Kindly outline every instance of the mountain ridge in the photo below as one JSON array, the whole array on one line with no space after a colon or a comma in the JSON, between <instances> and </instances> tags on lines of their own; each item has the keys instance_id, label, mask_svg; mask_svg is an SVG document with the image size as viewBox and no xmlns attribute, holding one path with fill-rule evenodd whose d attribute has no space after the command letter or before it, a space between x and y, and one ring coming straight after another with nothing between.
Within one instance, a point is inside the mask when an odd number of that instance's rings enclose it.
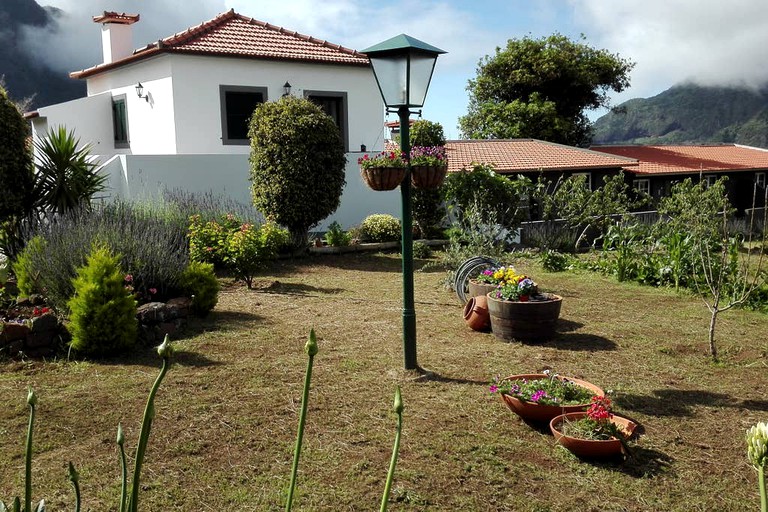
<instances>
[{"instance_id":1,"label":"mountain ridge","mask_svg":"<svg viewBox=\"0 0 768 512\"><path fill-rule=\"evenodd\" d=\"M651 98L637 98L626 101L607 114L597 119L594 124L593 144L677 144L732 143L764 148L768 148L768 85L759 90L739 87L715 86L704 86L690 83L676 85Z\"/></svg>"}]
</instances>

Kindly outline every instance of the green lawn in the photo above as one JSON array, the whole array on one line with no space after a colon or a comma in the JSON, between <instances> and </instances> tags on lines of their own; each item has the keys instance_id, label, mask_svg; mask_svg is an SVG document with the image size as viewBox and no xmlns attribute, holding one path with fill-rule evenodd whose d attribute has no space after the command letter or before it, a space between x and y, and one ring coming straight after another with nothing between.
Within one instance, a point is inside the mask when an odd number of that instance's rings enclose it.
<instances>
[{"instance_id":1,"label":"green lawn","mask_svg":"<svg viewBox=\"0 0 768 512\"><path fill-rule=\"evenodd\" d=\"M546 274L531 259L515 262L520 270L533 275L542 288L564 296L558 339L542 344L505 343L465 327L456 296L440 287L441 271L415 273L419 365L432 372L428 379L402 369L400 262L396 255L353 255L284 261L259 278L254 291L226 282L217 307L208 319L195 323L176 344L177 358L156 398L157 414L144 468L140 506L143 510L281 510L289 480L306 358L302 349L312 326L319 338L294 510L318 511L377 510L394 438L395 416L390 410L396 384L401 386L405 405L403 439L389 510L475 511L544 511L755 510L759 502L756 473L746 462L745 431L756 422L768 420L768 315L735 310L721 315L717 335L723 362L713 366L707 356L708 313L701 300L667 290L617 283L610 278L588 273ZM133 356L105 362L0 361L0 498L23 493L23 451L27 417L26 388L32 385L39 396L33 478L35 499L45 498L52 510L72 510L73 498L66 479L66 463L71 460L80 471L84 510L115 510L120 484L114 436L119 421L124 425L127 449L133 454L146 395L159 367L159 360L149 348ZM547 368L612 389L617 410L641 423L644 431L636 445L637 461L609 464L582 462L554 444L552 436L524 424L487 391L487 382L496 374L524 373Z\"/></svg>"}]
</instances>

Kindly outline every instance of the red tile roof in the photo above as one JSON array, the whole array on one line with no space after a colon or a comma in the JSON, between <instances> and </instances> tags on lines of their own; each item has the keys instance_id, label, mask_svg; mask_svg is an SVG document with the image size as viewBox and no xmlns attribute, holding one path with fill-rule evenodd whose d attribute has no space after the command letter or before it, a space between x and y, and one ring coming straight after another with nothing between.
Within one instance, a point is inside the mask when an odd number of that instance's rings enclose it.
<instances>
[{"instance_id":1,"label":"red tile roof","mask_svg":"<svg viewBox=\"0 0 768 512\"><path fill-rule=\"evenodd\" d=\"M230 10L208 21L134 51L133 55L108 64L100 64L87 69L70 73L71 78L85 78L132 62L163 53L180 53L198 55L211 55L260 59L299 61L364 66L369 66L369 61L365 54L334 44L244 16Z\"/></svg>"},{"instance_id":2,"label":"red tile roof","mask_svg":"<svg viewBox=\"0 0 768 512\"><path fill-rule=\"evenodd\" d=\"M503 174L530 171L577 171L595 169L618 168L636 165L636 160L620 156L610 156L589 150L532 139L498 139L494 140L455 140L446 142L449 166L449 171L456 171L470 167L474 163L492 164L496 172Z\"/></svg>"},{"instance_id":3,"label":"red tile roof","mask_svg":"<svg viewBox=\"0 0 768 512\"><path fill-rule=\"evenodd\" d=\"M718 145L681 145L637 146L633 145L623 146L591 146L591 150L622 157L634 158L640 161L639 166L627 169L630 172L637 174L655 175L664 174L689 174L702 171L704 172L747 171L768 169L768 150L731 144L720 144Z\"/></svg>"}]
</instances>

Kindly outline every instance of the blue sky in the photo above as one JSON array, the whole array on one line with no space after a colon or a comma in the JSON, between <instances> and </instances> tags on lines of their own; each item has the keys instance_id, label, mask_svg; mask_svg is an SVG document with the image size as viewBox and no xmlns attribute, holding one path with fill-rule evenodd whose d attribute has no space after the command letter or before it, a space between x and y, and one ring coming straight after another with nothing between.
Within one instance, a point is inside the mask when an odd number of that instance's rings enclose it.
<instances>
[{"instance_id":1,"label":"blue sky","mask_svg":"<svg viewBox=\"0 0 768 512\"><path fill-rule=\"evenodd\" d=\"M612 97L614 105L635 97L650 97L684 80L711 85L737 85L754 86L768 82L768 0L531 0L375 0L289 0L111 0L50 0L46 3L66 10L61 31L28 41L30 48L52 64L68 71L85 68L101 61L98 26L91 21L91 16L109 10L141 14L141 20L135 27L134 43L136 47L188 28L231 8L244 15L356 49L363 49L403 32L449 52L439 58L422 116L442 124L448 138L458 138L457 119L467 111L467 81L475 76L478 61L513 38L546 36L557 32L576 39L583 33L588 44L611 51L635 62L630 90Z\"/></svg>"}]
</instances>

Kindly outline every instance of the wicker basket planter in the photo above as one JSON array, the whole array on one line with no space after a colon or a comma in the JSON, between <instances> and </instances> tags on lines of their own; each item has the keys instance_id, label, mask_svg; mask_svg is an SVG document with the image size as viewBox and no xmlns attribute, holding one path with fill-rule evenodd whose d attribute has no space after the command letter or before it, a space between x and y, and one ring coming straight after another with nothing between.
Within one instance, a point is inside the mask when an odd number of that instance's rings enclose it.
<instances>
[{"instance_id":1,"label":"wicker basket planter","mask_svg":"<svg viewBox=\"0 0 768 512\"><path fill-rule=\"evenodd\" d=\"M360 170L362 178L368 187L376 191L386 191L393 190L399 186L405 177L406 173L406 168L402 167L371 167Z\"/></svg>"}]
</instances>

